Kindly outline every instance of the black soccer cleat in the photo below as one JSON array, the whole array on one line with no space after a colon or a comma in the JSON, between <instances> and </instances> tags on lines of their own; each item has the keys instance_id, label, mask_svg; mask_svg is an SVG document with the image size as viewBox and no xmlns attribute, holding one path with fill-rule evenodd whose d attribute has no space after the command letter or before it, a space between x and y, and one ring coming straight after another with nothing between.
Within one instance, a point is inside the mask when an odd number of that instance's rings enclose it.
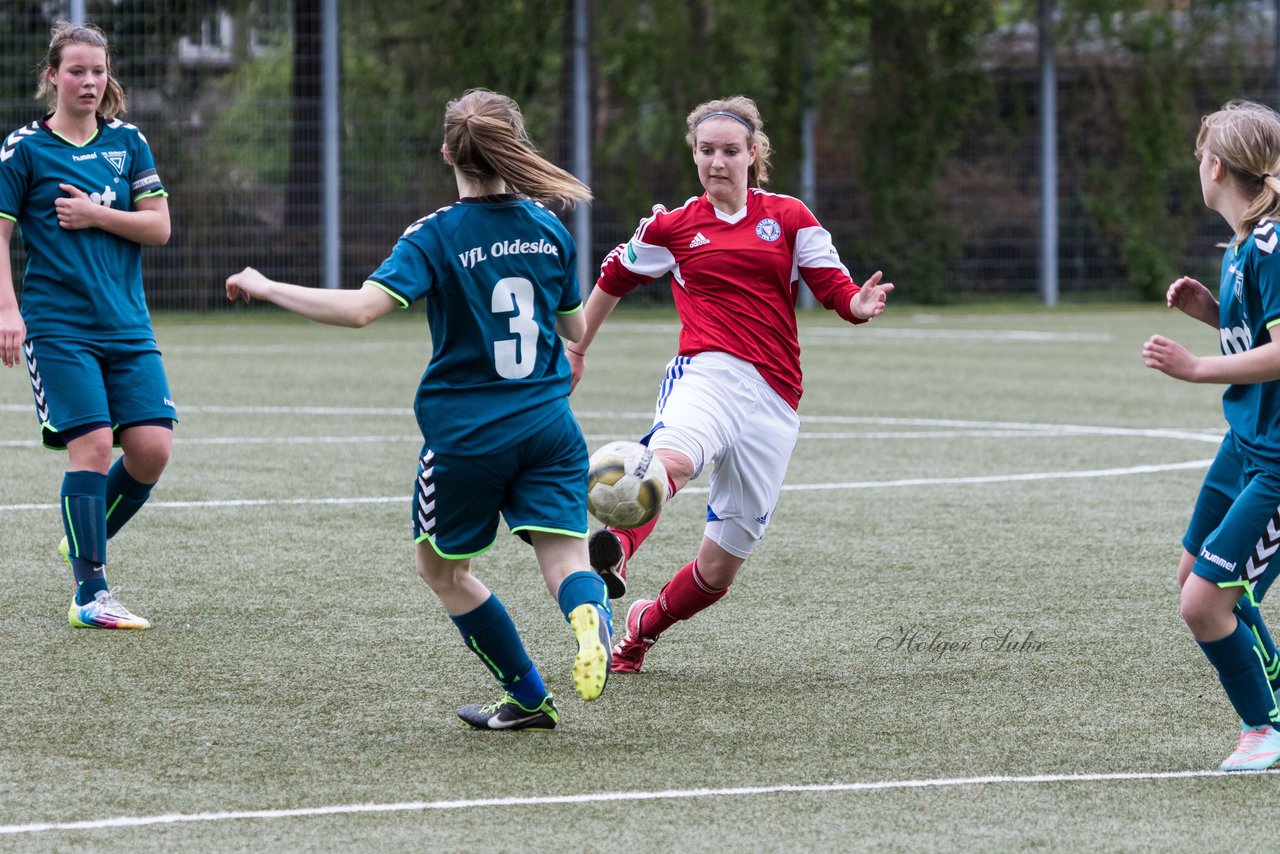
<instances>
[{"instance_id":1,"label":"black soccer cleat","mask_svg":"<svg viewBox=\"0 0 1280 854\"><path fill-rule=\"evenodd\" d=\"M608 528L603 528L592 534L588 540L589 560L591 567L604 579L609 599L616 599L624 596L627 588L626 579L626 557L619 537Z\"/></svg>"}]
</instances>

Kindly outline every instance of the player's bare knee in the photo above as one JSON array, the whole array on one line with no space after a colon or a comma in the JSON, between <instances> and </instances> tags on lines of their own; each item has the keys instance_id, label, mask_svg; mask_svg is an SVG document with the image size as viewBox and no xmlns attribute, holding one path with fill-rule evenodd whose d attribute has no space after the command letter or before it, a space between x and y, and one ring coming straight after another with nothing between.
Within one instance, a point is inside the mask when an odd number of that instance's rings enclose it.
<instances>
[{"instance_id":1,"label":"player's bare knee","mask_svg":"<svg viewBox=\"0 0 1280 854\"><path fill-rule=\"evenodd\" d=\"M1232 609L1223 607L1215 600L1183 593L1180 602L1180 616L1195 638L1201 641L1218 640L1230 633L1235 625L1236 619Z\"/></svg>"},{"instance_id":2,"label":"player's bare knee","mask_svg":"<svg viewBox=\"0 0 1280 854\"><path fill-rule=\"evenodd\" d=\"M695 471L695 464L693 460L681 452L666 448L658 448L654 452L662 461L669 479L674 485L677 491L682 488L693 478Z\"/></svg>"},{"instance_id":3,"label":"player's bare knee","mask_svg":"<svg viewBox=\"0 0 1280 854\"><path fill-rule=\"evenodd\" d=\"M112 462L113 450L110 430L104 429L87 434L68 443L70 470L93 471L106 474Z\"/></svg>"}]
</instances>

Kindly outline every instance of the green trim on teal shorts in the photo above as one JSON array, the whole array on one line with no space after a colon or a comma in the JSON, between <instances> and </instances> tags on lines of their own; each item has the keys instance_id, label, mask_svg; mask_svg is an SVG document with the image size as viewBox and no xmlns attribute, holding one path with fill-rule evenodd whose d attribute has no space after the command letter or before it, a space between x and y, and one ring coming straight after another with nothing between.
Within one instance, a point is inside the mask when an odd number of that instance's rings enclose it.
<instances>
[{"instance_id":1,"label":"green trim on teal shorts","mask_svg":"<svg viewBox=\"0 0 1280 854\"><path fill-rule=\"evenodd\" d=\"M496 539L484 547L474 552L467 554L449 554L441 551L436 545L433 537L429 534L424 534L415 539L415 543L420 544L425 542L430 545L433 551L442 558L448 560L465 560L483 554L492 548L496 543Z\"/></svg>"},{"instance_id":2,"label":"green trim on teal shorts","mask_svg":"<svg viewBox=\"0 0 1280 854\"><path fill-rule=\"evenodd\" d=\"M1257 607L1258 603L1254 596L1253 589L1253 584L1247 580L1239 579L1239 580L1223 582L1215 582L1216 586L1222 589L1233 587L1242 587L1244 590L1243 595L1248 599L1250 603Z\"/></svg>"},{"instance_id":3,"label":"green trim on teal shorts","mask_svg":"<svg viewBox=\"0 0 1280 854\"><path fill-rule=\"evenodd\" d=\"M574 531L536 526L521 526L511 529L511 534L516 535L522 532L533 531L558 535L566 536L579 539L584 539L588 536L588 531Z\"/></svg>"}]
</instances>

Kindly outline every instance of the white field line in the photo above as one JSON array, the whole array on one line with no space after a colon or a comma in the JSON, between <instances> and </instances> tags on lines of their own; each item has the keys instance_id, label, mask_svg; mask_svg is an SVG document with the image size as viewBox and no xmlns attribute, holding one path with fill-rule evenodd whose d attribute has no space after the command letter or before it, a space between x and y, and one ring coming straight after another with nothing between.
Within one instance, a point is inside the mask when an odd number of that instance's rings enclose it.
<instances>
[{"instance_id":1,"label":"white field line","mask_svg":"<svg viewBox=\"0 0 1280 854\"><path fill-rule=\"evenodd\" d=\"M706 788L675 790L598 792L575 795L515 797L441 801L415 801L383 804L371 803L299 808L129 816L91 820L0 825L0 835L28 834L52 831L72 831L187 823L293 818L366 813L438 811L501 807L548 806L596 803L736 797L799 793L830 793L998 785L1026 785L1046 783L1076 783L1189 779L1215 777L1247 778L1273 775L1278 772L1230 772L1195 770L1191 771L994 776L800 785L788 784L769 786Z\"/></svg>"},{"instance_id":2,"label":"white field line","mask_svg":"<svg viewBox=\"0 0 1280 854\"><path fill-rule=\"evenodd\" d=\"M923 440L967 438L982 439L1028 439L1067 438L1094 435L1136 436L1146 438L1170 438L1218 444L1222 439L1222 435L1190 432L1182 433L1166 430L1130 430L1119 432L1109 430L1085 431L1078 429L1048 430L1044 431L975 429L969 430L802 432L799 436L801 441ZM190 446L375 444L403 443L422 444L422 435L345 435L186 437L179 434L174 439L175 445ZM0 447L38 447L42 444L36 439L0 440ZM600 434L587 433L583 436L590 442L604 442L622 438L615 433Z\"/></svg>"},{"instance_id":3,"label":"white field line","mask_svg":"<svg viewBox=\"0 0 1280 854\"><path fill-rule=\"evenodd\" d=\"M801 438L824 440L966 438L1045 438L1092 435L1183 440L1217 444L1222 440L1219 433L1184 429L1097 427L1083 425L1039 424L1019 422L994 422L947 419L907 419L831 416L814 416L803 420L819 423L968 428L963 430L939 430L801 433ZM783 485L784 492L855 490L948 485L966 485L1139 475L1208 467L1210 459L1096 470L1043 472L973 476ZM149 506L163 508L231 507L299 505L350 505L392 503L404 500L404 496L378 497L208 500L204 501L154 501ZM175 444L206 445L382 443L396 441L419 443L419 436L365 436L175 438ZM0 512L56 509L55 503L0 505ZM0 441L0 447L36 446L36 440ZM709 486L687 486L683 493L708 494ZM605 441L618 437L611 434L587 436L590 441Z\"/></svg>"},{"instance_id":4,"label":"white field line","mask_svg":"<svg viewBox=\"0 0 1280 854\"><path fill-rule=\"evenodd\" d=\"M947 485L969 485L1066 479L1112 477L1206 468L1211 464L1212 458L1175 463L1095 470L1056 472L1038 472L1004 475L900 479L896 480L801 484L784 484L783 491L803 492L808 491L857 490ZM248 499L189 501L152 501L147 504L152 508L220 508L258 506L341 505L381 504L409 501L405 495L368 497L326 498ZM57 503L0 505L0 512L57 510ZM680 494L708 494L710 487L686 486Z\"/></svg>"}]
</instances>

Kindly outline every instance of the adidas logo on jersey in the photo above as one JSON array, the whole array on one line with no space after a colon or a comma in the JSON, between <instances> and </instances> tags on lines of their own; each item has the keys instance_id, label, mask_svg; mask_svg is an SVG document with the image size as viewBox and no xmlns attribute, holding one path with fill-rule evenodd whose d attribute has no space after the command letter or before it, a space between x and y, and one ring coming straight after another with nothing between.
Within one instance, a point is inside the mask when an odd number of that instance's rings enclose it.
<instances>
[{"instance_id":1,"label":"adidas logo on jersey","mask_svg":"<svg viewBox=\"0 0 1280 854\"><path fill-rule=\"evenodd\" d=\"M689 244L689 248L697 248L697 247L709 244L711 241L700 232L698 232Z\"/></svg>"}]
</instances>

